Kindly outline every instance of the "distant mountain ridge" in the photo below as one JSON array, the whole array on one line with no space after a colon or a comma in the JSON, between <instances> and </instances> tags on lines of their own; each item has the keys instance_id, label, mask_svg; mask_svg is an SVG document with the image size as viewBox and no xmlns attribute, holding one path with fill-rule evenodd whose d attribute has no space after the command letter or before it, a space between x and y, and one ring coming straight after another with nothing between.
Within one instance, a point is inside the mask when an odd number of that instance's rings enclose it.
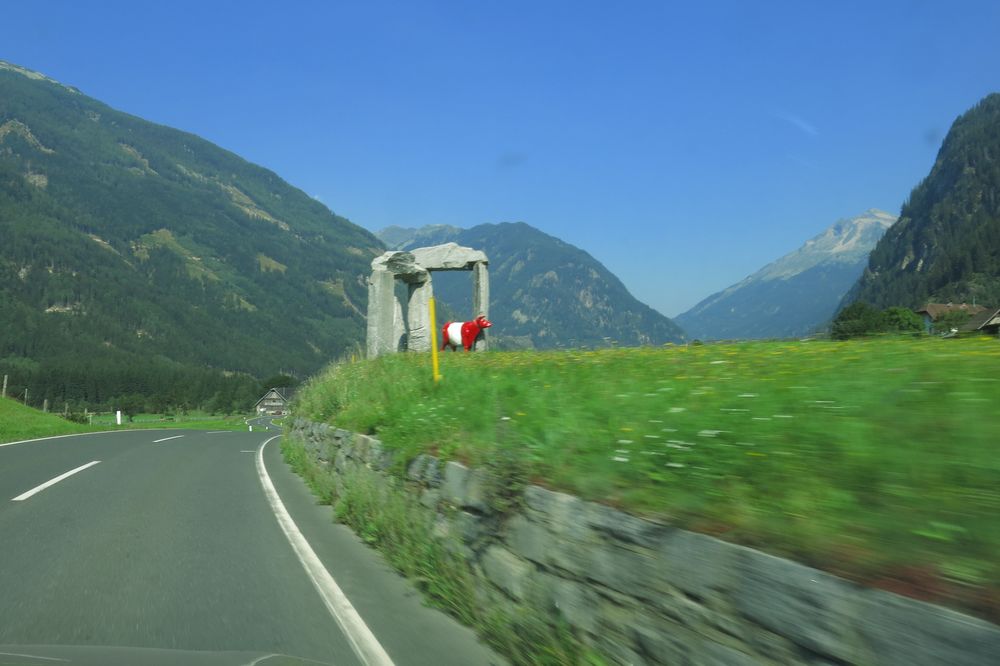
<instances>
[{"instance_id":1,"label":"distant mountain ridge","mask_svg":"<svg viewBox=\"0 0 1000 666\"><path fill-rule=\"evenodd\" d=\"M706 339L744 339L800 336L809 333L830 319L841 300L863 271L872 248L896 219L891 214L875 209L870 210L853 218L838 221L794 251L767 265L738 283L705 299L674 319L691 337Z\"/></svg>"},{"instance_id":2,"label":"distant mountain ridge","mask_svg":"<svg viewBox=\"0 0 1000 666\"><path fill-rule=\"evenodd\" d=\"M490 260L491 303L490 317L494 324L490 332L501 348L532 347L536 348L630 346L684 341L684 332L669 319L635 299L616 276L586 252L524 223L482 224L468 229L436 225L414 229L391 227L376 234L391 248L405 249L451 242L485 251ZM434 290L442 308L442 317L471 318L471 289L468 277L460 273L434 273Z\"/></svg>"},{"instance_id":3,"label":"distant mountain ridge","mask_svg":"<svg viewBox=\"0 0 1000 666\"><path fill-rule=\"evenodd\" d=\"M1000 92L987 96L954 122L943 142L928 176L916 186L902 207L899 220L885 235L873 250L868 264L854 289L844 298L844 305L860 300L878 307L903 306L916 309L928 302L974 302L1000 306Z\"/></svg>"},{"instance_id":4,"label":"distant mountain ridge","mask_svg":"<svg viewBox=\"0 0 1000 666\"><path fill-rule=\"evenodd\" d=\"M259 377L283 371L305 376L363 341L367 275L371 258L382 251L382 242L274 174L196 136L126 114L35 72L0 60L0 365L17 383L54 386L52 400L100 400L125 392L142 395L153 389L142 373L155 365L181 376L183 368L250 373ZM132 368L128 382L91 381L103 368Z\"/></svg>"}]
</instances>

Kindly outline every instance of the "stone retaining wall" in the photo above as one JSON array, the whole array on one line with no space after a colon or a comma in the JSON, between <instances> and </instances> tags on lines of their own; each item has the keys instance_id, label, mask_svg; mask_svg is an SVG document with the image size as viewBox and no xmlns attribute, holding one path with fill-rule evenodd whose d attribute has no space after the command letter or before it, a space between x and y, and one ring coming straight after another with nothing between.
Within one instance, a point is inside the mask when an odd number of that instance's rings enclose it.
<instances>
[{"instance_id":1,"label":"stone retaining wall","mask_svg":"<svg viewBox=\"0 0 1000 666\"><path fill-rule=\"evenodd\" d=\"M857 585L819 570L714 538L632 516L615 509L533 485L525 487L519 511L501 516L491 508L491 478L484 472L422 454L408 465L406 486L429 511L436 511L439 532L458 536L466 559L478 577L502 592L514 605L543 598L545 604L556 609L584 642L621 664L798 664L983 665L1000 663L1000 627L944 608ZM367 470L383 483L392 483L387 473L393 458L377 439L296 418L289 435L304 442L311 457L340 476L349 471Z\"/></svg>"}]
</instances>

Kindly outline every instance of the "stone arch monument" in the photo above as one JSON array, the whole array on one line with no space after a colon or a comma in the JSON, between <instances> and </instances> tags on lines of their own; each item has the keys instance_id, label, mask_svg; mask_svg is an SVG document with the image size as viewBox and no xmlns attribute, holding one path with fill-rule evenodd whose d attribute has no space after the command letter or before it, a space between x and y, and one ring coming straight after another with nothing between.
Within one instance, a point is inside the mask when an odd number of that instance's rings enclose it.
<instances>
[{"instance_id":1,"label":"stone arch monument","mask_svg":"<svg viewBox=\"0 0 1000 666\"><path fill-rule=\"evenodd\" d=\"M489 316L489 292L488 259L484 252L452 243L421 248L408 251L388 251L372 261L372 272L368 280L367 353L368 358L399 351L430 351L429 300L433 294L431 272L464 270L473 272L473 317L480 315ZM396 279L408 285L407 316L404 322L402 307L395 294ZM487 341L485 335L474 344L476 352L486 349Z\"/></svg>"}]
</instances>

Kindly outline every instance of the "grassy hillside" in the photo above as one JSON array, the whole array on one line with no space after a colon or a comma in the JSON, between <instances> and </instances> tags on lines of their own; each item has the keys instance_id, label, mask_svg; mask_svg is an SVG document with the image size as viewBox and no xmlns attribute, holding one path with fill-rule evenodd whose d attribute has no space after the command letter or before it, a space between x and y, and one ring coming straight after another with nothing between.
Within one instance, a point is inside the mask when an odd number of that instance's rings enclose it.
<instances>
[{"instance_id":1,"label":"grassy hillside","mask_svg":"<svg viewBox=\"0 0 1000 666\"><path fill-rule=\"evenodd\" d=\"M99 428L70 422L57 415L43 412L23 405L6 397L6 399L0 399L0 443L57 435L70 434L93 431Z\"/></svg>"},{"instance_id":2,"label":"grassy hillside","mask_svg":"<svg viewBox=\"0 0 1000 666\"><path fill-rule=\"evenodd\" d=\"M428 357L410 354L332 366L299 393L297 413L361 432L374 433L399 453L400 464L424 450L477 465L501 457L539 483L735 541L755 545L847 576L918 597L938 599L990 616L1000 605L1000 455L1000 426L993 407L1000 402L1000 345L996 340L877 339L854 342L758 343L576 352L518 352L443 356L443 383L432 386Z\"/></svg>"}]
</instances>

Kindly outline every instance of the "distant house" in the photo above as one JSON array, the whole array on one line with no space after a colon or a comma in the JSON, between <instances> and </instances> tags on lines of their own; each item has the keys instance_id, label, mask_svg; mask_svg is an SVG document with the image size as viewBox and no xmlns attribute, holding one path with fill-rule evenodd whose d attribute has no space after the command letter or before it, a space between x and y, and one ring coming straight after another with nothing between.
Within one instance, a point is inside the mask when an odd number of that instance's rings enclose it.
<instances>
[{"instance_id":1,"label":"distant house","mask_svg":"<svg viewBox=\"0 0 1000 666\"><path fill-rule=\"evenodd\" d=\"M292 396L293 389L281 387L283 388L272 388L265 393L255 404L255 412L260 415L282 415L288 411L288 405Z\"/></svg>"},{"instance_id":2,"label":"distant house","mask_svg":"<svg viewBox=\"0 0 1000 666\"><path fill-rule=\"evenodd\" d=\"M963 331L976 331L996 335L1000 335L1000 308L990 308L973 315L967 323L962 328Z\"/></svg>"},{"instance_id":3,"label":"distant house","mask_svg":"<svg viewBox=\"0 0 1000 666\"><path fill-rule=\"evenodd\" d=\"M979 305L959 304L948 303L946 304L936 303L929 303L916 312L923 317L925 331L929 333L933 328L933 324L944 315L953 312L964 312L972 316L979 314L988 308Z\"/></svg>"}]
</instances>

